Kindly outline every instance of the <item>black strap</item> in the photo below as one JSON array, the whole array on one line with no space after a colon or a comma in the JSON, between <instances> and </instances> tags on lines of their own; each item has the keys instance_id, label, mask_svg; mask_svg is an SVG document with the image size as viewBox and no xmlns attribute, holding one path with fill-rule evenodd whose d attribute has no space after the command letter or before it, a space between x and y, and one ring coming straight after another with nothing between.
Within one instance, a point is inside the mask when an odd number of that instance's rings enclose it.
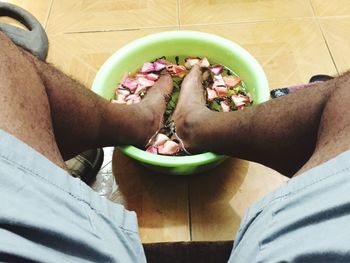
<instances>
[{"instance_id":1,"label":"black strap","mask_svg":"<svg viewBox=\"0 0 350 263\"><path fill-rule=\"evenodd\" d=\"M18 21L24 25L28 30L26 30L4 23L0 23L0 31L4 32L14 43L29 51L40 59L45 60L48 50L48 39L44 29L39 22L35 17L25 10L17 6L8 3L0 2L0 17L5 16L10 17Z\"/></svg>"}]
</instances>

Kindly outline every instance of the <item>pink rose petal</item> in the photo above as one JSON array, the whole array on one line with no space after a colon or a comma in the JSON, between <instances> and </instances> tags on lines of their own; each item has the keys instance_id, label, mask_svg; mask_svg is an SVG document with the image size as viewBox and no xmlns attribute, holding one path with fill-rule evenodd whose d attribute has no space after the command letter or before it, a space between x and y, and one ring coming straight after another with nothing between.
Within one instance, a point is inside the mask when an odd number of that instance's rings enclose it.
<instances>
[{"instance_id":1,"label":"pink rose petal","mask_svg":"<svg viewBox=\"0 0 350 263\"><path fill-rule=\"evenodd\" d=\"M235 95L231 96L232 100L237 107L240 107L246 105L246 103L250 103L250 98L248 96L244 96L239 94L240 95Z\"/></svg>"},{"instance_id":2,"label":"pink rose petal","mask_svg":"<svg viewBox=\"0 0 350 263\"><path fill-rule=\"evenodd\" d=\"M215 65L211 67L210 66L210 70L215 74L213 75L219 75L223 72L223 68L224 69L222 65Z\"/></svg>"},{"instance_id":3,"label":"pink rose petal","mask_svg":"<svg viewBox=\"0 0 350 263\"><path fill-rule=\"evenodd\" d=\"M153 146L149 146L146 150L148 152L154 154L158 154L158 152L157 148Z\"/></svg>"},{"instance_id":4,"label":"pink rose petal","mask_svg":"<svg viewBox=\"0 0 350 263\"><path fill-rule=\"evenodd\" d=\"M227 76L223 77L223 79L225 83L228 87L234 87L241 83L241 79L239 77L233 76Z\"/></svg>"},{"instance_id":5,"label":"pink rose petal","mask_svg":"<svg viewBox=\"0 0 350 263\"><path fill-rule=\"evenodd\" d=\"M119 87L117 90L117 96L118 94L125 95L126 96L130 94L130 90L122 87Z\"/></svg>"},{"instance_id":6,"label":"pink rose petal","mask_svg":"<svg viewBox=\"0 0 350 263\"><path fill-rule=\"evenodd\" d=\"M160 63L166 66L167 65L172 64L164 58L160 58L155 61L156 62Z\"/></svg>"},{"instance_id":7,"label":"pink rose petal","mask_svg":"<svg viewBox=\"0 0 350 263\"><path fill-rule=\"evenodd\" d=\"M187 72L186 67L182 65L173 65L172 70L173 74L181 78L185 76Z\"/></svg>"},{"instance_id":8,"label":"pink rose petal","mask_svg":"<svg viewBox=\"0 0 350 263\"><path fill-rule=\"evenodd\" d=\"M207 90L207 97L209 98L206 98L210 101L211 101L216 98L218 97L218 96L215 90L209 88L205 89Z\"/></svg>"},{"instance_id":9,"label":"pink rose petal","mask_svg":"<svg viewBox=\"0 0 350 263\"><path fill-rule=\"evenodd\" d=\"M151 72L155 70L154 65L154 64L150 62L145 62L147 63L144 63L141 69L142 74L143 73L147 73Z\"/></svg>"},{"instance_id":10,"label":"pink rose petal","mask_svg":"<svg viewBox=\"0 0 350 263\"><path fill-rule=\"evenodd\" d=\"M145 76L148 80L155 81L159 79L159 75L152 73L150 73Z\"/></svg>"},{"instance_id":11,"label":"pink rose petal","mask_svg":"<svg viewBox=\"0 0 350 263\"><path fill-rule=\"evenodd\" d=\"M222 108L223 112L229 112L230 110L230 106L228 104L227 105L225 101L221 101L220 104Z\"/></svg>"},{"instance_id":12,"label":"pink rose petal","mask_svg":"<svg viewBox=\"0 0 350 263\"><path fill-rule=\"evenodd\" d=\"M162 146L161 144L158 148L158 152L161 154L166 155L172 155L177 153L178 151L179 153L180 148L178 144L176 142L169 140L170 141L166 141Z\"/></svg>"},{"instance_id":13,"label":"pink rose petal","mask_svg":"<svg viewBox=\"0 0 350 263\"><path fill-rule=\"evenodd\" d=\"M154 85L155 82L144 77L138 77L137 79L137 83L141 85L142 86L146 87L150 87Z\"/></svg>"},{"instance_id":14,"label":"pink rose petal","mask_svg":"<svg viewBox=\"0 0 350 263\"><path fill-rule=\"evenodd\" d=\"M228 92L228 90L224 81L221 75L218 75L214 76L214 82L212 88L213 89L216 91L217 95L221 97L223 96L227 96Z\"/></svg>"},{"instance_id":15,"label":"pink rose petal","mask_svg":"<svg viewBox=\"0 0 350 263\"><path fill-rule=\"evenodd\" d=\"M154 71L159 71L163 70L166 66L166 64L164 64L158 61L156 61L153 63L154 67Z\"/></svg>"},{"instance_id":16,"label":"pink rose petal","mask_svg":"<svg viewBox=\"0 0 350 263\"><path fill-rule=\"evenodd\" d=\"M157 147L164 144L166 141L170 140L169 137L161 133L160 133L156 136L155 143L154 141L153 146Z\"/></svg>"},{"instance_id":17,"label":"pink rose petal","mask_svg":"<svg viewBox=\"0 0 350 263\"><path fill-rule=\"evenodd\" d=\"M228 88L227 90L226 86L219 85L214 87L213 85L213 88L216 92L219 97L223 97L228 95Z\"/></svg>"},{"instance_id":18,"label":"pink rose petal","mask_svg":"<svg viewBox=\"0 0 350 263\"><path fill-rule=\"evenodd\" d=\"M138 84L136 80L134 79L132 79L128 77L122 82L121 83L122 85L127 88L132 92L136 90Z\"/></svg>"}]
</instances>

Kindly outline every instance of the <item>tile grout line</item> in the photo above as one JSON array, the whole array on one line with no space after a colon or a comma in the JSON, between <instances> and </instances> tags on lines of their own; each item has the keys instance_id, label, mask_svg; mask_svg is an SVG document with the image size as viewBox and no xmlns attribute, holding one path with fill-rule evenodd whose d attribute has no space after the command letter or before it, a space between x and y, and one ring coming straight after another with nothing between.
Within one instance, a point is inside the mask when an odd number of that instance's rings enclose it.
<instances>
[{"instance_id":1,"label":"tile grout line","mask_svg":"<svg viewBox=\"0 0 350 263\"><path fill-rule=\"evenodd\" d=\"M232 25L247 24L262 23L275 22L296 21L306 19L311 19L315 20L315 16L310 16L306 17L285 18L279 19L281 18L273 19L266 19L246 21L230 22L207 23L191 24L181 25L180 20L176 26L172 25L156 26L141 27L133 28L135 27L125 28L116 29L94 30L86 30L78 31L58 32L51 33L55 35L60 34L67 34L88 33L111 32L132 31L148 29L152 29L175 28L180 29L183 27L194 27L209 26ZM343 17L347 17L349 16L345 16Z\"/></svg>"},{"instance_id":2,"label":"tile grout line","mask_svg":"<svg viewBox=\"0 0 350 263\"><path fill-rule=\"evenodd\" d=\"M192 218L191 203L190 186L190 182L188 178L187 179L187 191L188 207L188 217L189 227L190 241L193 241L192 226Z\"/></svg>"},{"instance_id":3,"label":"tile grout line","mask_svg":"<svg viewBox=\"0 0 350 263\"><path fill-rule=\"evenodd\" d=\"M148 29L161 29L166 28L177 29L177 26L171 25L166 25L162 26L147 27L131 28L114 29L96 30L91 30L75 31L61 32L51 33L55 35L66 34L72 34L95 33L102 33L115 32L132 31L136 31Z\"/></svg>"},{"instance_id":4,"label":"tile grout line","mask_svg":"<svg viewBox=\"0 0 350 263\"><path fill-rule=\"evenodd\" d=\"M334 66L336 70L338 75L339 75L339 70L337 66L333 55L331 51L327 40L325 34L323 30L320 22L318 18L318 16L316 16L316 13L313 5L312 4L311 0L309 0L314 17L314 21L315 20L317 24L323 39L328 50L330 56L332 60Z\"/></svg>"},{"instance_id":5,"label":"tile grout line","mask_svg":"<svg viewBox=\"0 0 350 263\"><path fill-rule=\"evenodd\" d=\"M306 19L312 19L315 17L309 16L304 16L306 17L301 17L283 18L263 19L250 20L242 21L219 22L215 23L205 23L191 24L181 25L185 27L192 26L214 26L227 25L231 25L248 24L259 23L264 22L262 23L272 22L276 22L295 21Z\"/></svg>"},{"instance_id":6,"label":"tile grout line","mask_svg":"<svg viewBox=\"0 0 350 263\"><path fill-rule=\"evenodd\" d=\"M49 18L51 14L53 4L54 0L51 0L50 6L48 12L47 16L45 20L44 27L45 31L46 31L48 23Z\"/></svg>"}]
</instances>

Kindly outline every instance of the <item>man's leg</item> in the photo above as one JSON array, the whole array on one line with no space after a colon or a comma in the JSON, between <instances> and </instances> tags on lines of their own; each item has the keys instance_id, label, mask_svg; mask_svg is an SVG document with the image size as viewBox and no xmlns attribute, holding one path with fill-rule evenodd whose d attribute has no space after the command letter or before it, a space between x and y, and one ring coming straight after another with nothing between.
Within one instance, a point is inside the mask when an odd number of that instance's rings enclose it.
<instances>
[{"instance_id":1,"label":"man's leg","mask_svg":"<svg viewBox=\"0 0 350 263\"><path fill-rule=\"evenodd\" d=\"M0 68L1 90L0 127L14 135L34 148L62 167L64 167L63 158L67 159L85 150L102 146L127 144L144 145L150 137L160 126L163 113L165 109L165 97L172 91L172 84L171 77L165 73L140 104L128 106L112 104L96 95L48 64L42 62L17 47L6 37L0 32Z\"/></svg>"},{"instance_id":2,"label":"man's leg","mask_svg":"<svg viewBox=\"0 0 350 263\"><path fill-rule=\"evenodd\" d=\"M148 92L146 97L139 104L129 105L121 105L113 104L95 94L71 78L67 76L55 68L43 62L28 54L26 54L30 60L32 60L45 86L51 109L52 120L57 142L62 154L65 160L85 150L103 146L118 145L126 145L130 144L142 147L146 145L147 141L161 125L161 121L165 110L166 98L172 91L172 81L170 75L165 73Z\"/></svg>"},{"instance_id":3,"label":"man's leg","mask_svg":"<svg viewBox=\"0 0 350 263\"><path fill-rule=\"evenodd\" d=\"M27 60L13 43L0 32L0 114L0 128L12 134L44 155L49 159L61 167L65 167L64 163L56 143L50 115L50 107L43 83L37 73L32 64Z\"/></svg>"},{"instance_id":4,"label":"man's leg","mask_svg":"<svg viewBox=\"0 0 350 263\"><path fill-rule=\"evenodd\" d=\"M347 150L350 149L350 117L349 113L350 105L350 73L346 73L346 74L332 83L335 87L326 104L324 107L318 131L318 137L313 155L311 157L298 173L299 174L326 161Z\"/></svg>"},{"instance_id":5,"label":"man's leg","mask_svg":"<svg viewBox=\"0 0 350 263\"><path fill-rule=\"evenodd\" d=\"M135 213L127 211L120 206L104 200L86 185L77 180L68 177L66 172L58 168L55 164L65 168L61 152L65 155L72 155L84 149L102 145L126 142L144 143L149 135L145 123L140 123L142 128L137 136L130 131L130 137L125 129L130 128L135 129L139 117L133 115L151 114L159 109L153 107L156 101L159 107L165 107L164 94L170 92L172 85L170 76L164 75L160 83L167 84L165 80L170 80L162 91L159 86L150 90L144 101L138 106L123 107L119 105L112 105L91 92L71 82L62 74L43 64L43 69L48 68L58 86L48 87L48 80L42 77L32 60L0 33L0 128L15 136L36 150L0 130L0 173L1 179L0 188L0 262L41 262L48 258L59 262L63 257L67 261L112 262L145 262L145 258L137 232L137 222ZM155 115L143 121L152 120L159 125L162 120ZM82 145L77 145L73 150L75 143L83 143L84 138L88 141ZM110 129L105 133L102 128L102 122L104 126ZM158 129L150 123L150 129ZM60 90L56 93L50 89ZM73 147L67 147L70 142ZM37 152L47 157L51 162Z\"/></svg>"},{"instance_id":6,"label":"man's leg","mask_svg":"<svg viewBox=\"0 0 350 263\"><path fill-rule=\"evenodd\" d=\"M173 117L177 126L177 131L187 144L187 148L195 150L209 150L261 163L270 167L290 177L304 166L303 171L319 164L350 148L349 128L350 120L348 113L350 92L348 87L350 78L349 74L284 97L279 98L251 107L239 112L221 113L211 111L204 106L205 101L201 84L202 78L201 73L198 67L194 67L183 83L178 104Z\"/></svg>"}]
</instances>

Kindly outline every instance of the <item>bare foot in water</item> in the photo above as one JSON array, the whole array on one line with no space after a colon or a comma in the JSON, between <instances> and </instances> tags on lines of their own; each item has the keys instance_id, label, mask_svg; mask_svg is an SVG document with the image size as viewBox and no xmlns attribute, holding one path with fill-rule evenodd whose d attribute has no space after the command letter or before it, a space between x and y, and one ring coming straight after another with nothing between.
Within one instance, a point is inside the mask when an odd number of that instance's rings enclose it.
<instances>
[{"instance_id":1,"label":"bare foot in water","mask_svg":"<svg viewBox=\"0 0 350 263\"><path fill-rule=\"evenodd\" d=\"M196 152L204 149L200 138L202 138L208 124L207 120L209 120L212 113L206 106L205 93L202 85L203 77L201 69L198 65L194 65L189 73L182 82L180 94L178 102L172 118L175 124L177 134L183 141L186 149L191 152Z\"/></svg>"},{"instance_id":2,"label":"bare foot in water","mask_svg":"<svg viewBox=\"0 0 350 263\"><path fill-rule=\"evenodd\" d=\"M154 86L149 89L145 97L140 103L129 105L117 105L119 107L125 107L125 110L128 116L132 115L131 119L129 118L122 122L127 128L122 130L127 130L127 133L122 135L122 137L118 139L126 144L134 145L141 148L145 147L148 141L163 125L163 114L165 111L167 102L167 98L171 95L173 88L173 83L172 78L168 72L163 71L159 79L155 82ZM111 104L111 107L115 107L116 104Z\"/></svg>"}]
</instances>

